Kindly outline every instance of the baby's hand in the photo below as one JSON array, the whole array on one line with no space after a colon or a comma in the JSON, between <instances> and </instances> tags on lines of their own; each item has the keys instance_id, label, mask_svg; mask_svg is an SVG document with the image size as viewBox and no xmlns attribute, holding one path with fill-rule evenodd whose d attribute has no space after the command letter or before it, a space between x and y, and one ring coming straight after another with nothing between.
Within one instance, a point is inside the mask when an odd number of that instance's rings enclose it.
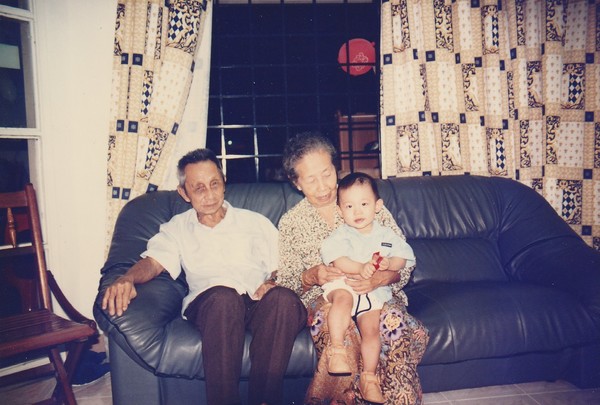
<instances>
[{"instance_id":1,"label":"baby's hand","mask_svg":"<svg viewBox=\"0 0 600 405\"><path fill-rule=\"evenodd\" d=\"M380 259L378 270L385 271L383 270L388 270L390 265L390 261L389 258L385 257L381 257L381 261Z\"/></svg>"},{"instance_id":2,"label":"baby's hand","mask_svg":"<svg viewBox=\"0 0 600 405\"><path fill-rule=\"evenodd\" d=\"M381 269L381 264L382 262L385 258L382 256L381 256L380 252L376 252L372 254L371 262L374 266L375 270L384 270L386 269ZM389 267L389 262L388 265Z\"/></svg>"},{"instance_id":3,"label":"baby's hand","mask_svg":"<svg viewBox=\"0 0 600 405\"><path fill-rule=\"evenodd\" d=\"M372 276L376 270L375 266L372 262L368 262L363 265L363 266L360 272L360 276L364 279L368 279L372 277Z\"/></svg>"}]
</instances>

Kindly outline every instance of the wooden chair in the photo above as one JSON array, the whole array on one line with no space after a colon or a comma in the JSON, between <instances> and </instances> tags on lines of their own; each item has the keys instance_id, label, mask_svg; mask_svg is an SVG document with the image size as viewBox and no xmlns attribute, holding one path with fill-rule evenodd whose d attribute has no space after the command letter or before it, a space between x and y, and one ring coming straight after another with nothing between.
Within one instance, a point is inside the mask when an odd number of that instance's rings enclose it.
<instances>
[{"instance_id":1,"label":"wooden chair","mask_svg":"<svg viewBox=\"0 0 600 405\"><path fill-rule=\"evenodd\" d=\"M90 342L90 338L98 335L95 322L83 316L69 303L46 266L40 221L35 192L32 185L28 184L22 192L0 193L0 214L5 215L8 239L0 247L0 271L18 272L21 267L32 267L36 270L24 269L33 274L32 278L36 285L34 290L38 296L31 302L19 307L32 309L0 318L0 359L4 361L36 358L41 354L47 355L51 363L0 377L0 386L10 385L16 382L54 374L56 378L57 383L51 398L42 403L57 403L76 404L70 381L77 365L82 351ZM22 232L18 232L14 212L24 209L29 223L25 228L29 230L30 236L21 241ZM52 295L69 318L69 320L54 313L52 307ZM64 348L68 351L64 364L60 352Z\"/></svg>"}]
</instances>

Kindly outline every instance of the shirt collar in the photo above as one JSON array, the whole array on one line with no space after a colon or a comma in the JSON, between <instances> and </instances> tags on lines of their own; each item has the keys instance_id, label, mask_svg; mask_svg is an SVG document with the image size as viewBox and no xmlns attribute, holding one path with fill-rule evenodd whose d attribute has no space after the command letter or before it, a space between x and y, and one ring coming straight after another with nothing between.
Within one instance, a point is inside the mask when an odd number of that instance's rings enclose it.
<instances>
[{"instance_id":1,"label":"shirt collar","mask_svg":"<svg viewBox=\"0 0 600 405\"><path fill-rule=\"evenodd\" d=\"M186 221L189 224L201 226L210 229L214 229L218 227L224 223L226 224L234 220L233 219L232 206L228 201L224 200L223 207L227 210L224 217L215 228L210 228L202 224L198 221L197 214L194 208L188 209Z\"/></svg>"}]
</instances>

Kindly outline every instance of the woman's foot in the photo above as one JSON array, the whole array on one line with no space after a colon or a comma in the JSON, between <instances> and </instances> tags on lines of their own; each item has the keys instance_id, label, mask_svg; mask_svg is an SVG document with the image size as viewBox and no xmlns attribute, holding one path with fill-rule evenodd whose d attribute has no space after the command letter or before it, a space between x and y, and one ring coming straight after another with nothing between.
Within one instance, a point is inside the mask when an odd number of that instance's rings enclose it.
<instances>
[{"instance_id":1,"label":"woman's foot","mask_svg":"<svg viewBox=\"0 0 600 405\"><path fill-rule=\"evenodd\" d=\"M329 346L327 349L328 361L327 365L329 374L342 376L343 375L351 375L351 369L348 363L347 355L345 346Z\"/></svg>"},{"instance_id":2,"label":"woman's foot","mask_svg":"<svg viewBox=\"0 0 600 405\"><path fill-rule=\"evenodd\" d=\"M362 398L366 401L379 404L382 404L386 401L382 394L379 381L377 377L374 373L368 372L363 372L360 377L359 384L359 388Z\"/></svg>"}]
</instances>

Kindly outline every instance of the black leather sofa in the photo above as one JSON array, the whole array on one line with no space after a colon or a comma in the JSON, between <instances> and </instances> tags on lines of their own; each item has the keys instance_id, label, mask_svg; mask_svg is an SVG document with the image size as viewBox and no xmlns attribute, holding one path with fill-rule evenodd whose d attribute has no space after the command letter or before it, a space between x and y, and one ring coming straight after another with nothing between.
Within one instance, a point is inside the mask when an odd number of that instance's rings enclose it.
<instances>
[{"instance_id":1,"label":"black leather sofa","mask_svg":"<svg viewBox=\"0 0 600 405\"><path fill-rule=\"evenodd\" d=\"M417 267L406 290L409 300L409 311L429 327L430 343L418 369L425 392L544 380L567 380L580 387L600 387L600 253L584 243L537 192L513 180L472 176L445 176L379 180L380 191L385 203L405 232L417 256ZM105 287L137 261L149 238L157 232L159 225L189 207L175 192L161 191L141 196L127 204L118 218L108 258L102 272L94 313L97 322L108 338L114 404L152 404L205 403L200 337L190 324L180 317L181 300L186 290L185 281L162 276L138 288L138 296L123 317L109 317L98 305ZM232 184L227 186L226 197L233 205L261 212L276 223L282 214L302 198L288 184ZM306 329L298 336L285 379L286 403L300 404L317 361L309 334ZM246 356L240 389L246 390L248 366Z\"/></svg>"}]
</instances>

